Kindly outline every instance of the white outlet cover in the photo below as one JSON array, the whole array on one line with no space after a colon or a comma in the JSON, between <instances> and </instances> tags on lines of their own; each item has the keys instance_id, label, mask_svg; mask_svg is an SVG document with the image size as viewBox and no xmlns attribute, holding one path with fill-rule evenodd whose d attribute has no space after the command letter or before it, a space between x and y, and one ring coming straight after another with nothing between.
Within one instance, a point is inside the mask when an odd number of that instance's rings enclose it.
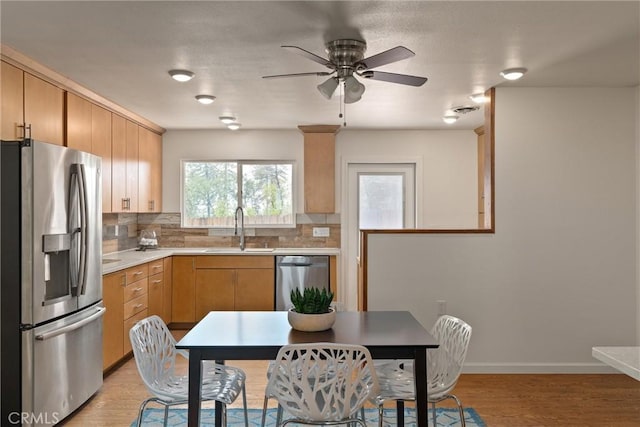
<instances>
[{"instance_id":1,"label":"white outlet cover","mask_svg":"<svg viewBox=\"0 0 640 427\"><path fill-rule=\"evenodd\" d=\"M329 237L330 235L330 228L328 227L313 227L313 237Z\"/></svg>"}]
</instances>

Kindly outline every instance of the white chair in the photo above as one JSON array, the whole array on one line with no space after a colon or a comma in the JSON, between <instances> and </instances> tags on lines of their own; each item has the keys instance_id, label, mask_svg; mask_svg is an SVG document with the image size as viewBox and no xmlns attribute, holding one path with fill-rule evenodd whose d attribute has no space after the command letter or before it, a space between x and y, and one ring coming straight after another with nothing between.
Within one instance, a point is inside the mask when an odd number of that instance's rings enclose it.
<instances>
[{"instance_id":1,"label":"white chair","mask_svg":"<svg viewBox=\"0 0 640 427\"><path fill-rule=\"evenodd\" d=\"M354 422L366 427L365 421L355 416L369 399L378 395L379 391L376 375L369 351L364 346L327 343L285 345L281 348L273 365L266 388L262 424L265 424L266 402L268 398L275 398L282 409L294 417L281 422L280 414L277 421L278 426L293 423L318 425L327 424L340 424Z\"/></svg>"},{"instance_id":2,"label":"white chair","mask_svg":"<svg viewBox=\"0 0 640 427\"><path fill-rule=\"evenodd\" d=\"M469 343L472 329L469 325L460 319L449 315L440 316L430 332L439 343L439 349L427 350L427 380L428 402L432 405L433 425L436 426L436 404L447 399L451 399L455 401L458 407L462 427L465 427L464 411L460 401L452 392L461 374ZM380 395L376 398L380 409L384 401L391 400L402 401L415 400L415 388L413 366L413 361L395 360L376 366L380 389Z\"/></svg>"},{"instance_id":3,"label":"white chair","mask_svg":"<svg viewBox=\"0 0 640 427\"><path fill-rule=\"evenodd\" d=\"M147 389L153 396L145 400L141 405L137 421L137 427L141 425L144 410L148 403L155 402L164 405L164 425L167 425L168 410L170 406L187 403L188 399L188 375L180 376L175 374L175 364L177 354L188 359L188 351L175 349L176 341L162 320L158 316L154 315L140 321L133 326L129 334L138 371ZM231 404L242 393L246 427L248 427L248 420L245 385L246 375L241 369L206 361L202 364L202 379L201 392L202 400L212 400L221 402L223 406L223 421L226 426L226 405Z\"/></svg>"}]
</instances>

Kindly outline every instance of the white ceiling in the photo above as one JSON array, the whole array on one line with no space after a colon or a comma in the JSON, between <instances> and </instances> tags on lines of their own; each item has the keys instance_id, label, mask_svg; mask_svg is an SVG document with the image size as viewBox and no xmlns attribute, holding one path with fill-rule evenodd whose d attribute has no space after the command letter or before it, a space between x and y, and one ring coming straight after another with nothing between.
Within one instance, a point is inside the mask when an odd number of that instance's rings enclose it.
<instances>
[{"instance_id":1,"label":"white ceiling","mask_svg":"<svg viewBox=\"0 0 640 427\"><path fill-rule=\"evenodd\" d=\"M339 38L358 38L367 41L366 57L402 44L416 53L416 57L382 67L377 70L429 77L429 81L420 88L368 80L362 100L347 106L346 119L349 129L425 129L450 128L440 120L447 108L471 104L468 95L495 86L637 86L640 82L640 2L468 1L278 1L110 1L44 1L0 1L1 43L11 47L130 110L168 129L208 129L225 128L217 119L222 115L235 115L246 129L290 129L302 124L340 124L338 97L328 101L315 89L326 77L303 77L269 80L260 78L264 75L327 70L322 66L279 47L283 45L295 45L324 57L324 42ZM497 74L506 67L525 67L530 70L519 82L506 82ZM184 67L197 73L192 81L180 84L169 78L167 70ZM482 110L464 115L452 128L469 129L482 123ZM205 107L194 100L196 94L216 95L216 103Z\"/></svg>"}]
</instances>

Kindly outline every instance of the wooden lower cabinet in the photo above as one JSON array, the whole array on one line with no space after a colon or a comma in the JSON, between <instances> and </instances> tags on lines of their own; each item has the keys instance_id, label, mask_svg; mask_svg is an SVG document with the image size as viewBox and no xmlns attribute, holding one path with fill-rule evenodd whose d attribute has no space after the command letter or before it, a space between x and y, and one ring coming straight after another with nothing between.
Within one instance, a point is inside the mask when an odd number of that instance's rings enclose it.
<instances>
[{"instance_id":1,"label":"wooden lower cabinet","mask_svg":"<svg viewBox=\"0 0 640 427\"><path fill-rule=\"evenodd\" d=\"M195 256L172 256L172 300L171 321L174 323L191 323L195 322Z\"/></svg>"},{"instance_id":2,"label":"wooden lower cabinet","mask_svg":"<svg viewBox=\"0 0 640 427\"><path fill-rule=\"evenodd\" d=\"M121 359L123 355L123 318L124 289L126 276L124 272L117 272L103 276L103 303L106 307L106 311L103 318L103 370L105 370Z\"/></svg>"},{"instance_id":3,"label":"wooden lower cabinet","mask_svg":"<svg viewBox=\"0 0 640 427\"><path fill-rule=\"evenodd\" d=\"M124 343L123 350L123 356L128 355L132 350L131 342L129 335L130 329L139 321L148 317L148 313L147 309L145 309L125 320L123 324Z\"/></svg>"},{"instance_id":4,"label":"wooden lower cabinet","mask_svg":"<svg viewBox=\"0 0 640 427\"><path fill-rule=\"evenodd\" d=\"M195 316L197 321L201 320L209 311L225 311L234 310L235 291L235 274L236 270L228 269L199 269L196 271L195 294Z\"/></svg>"},{"instance_id":5,"label":"wooden lower cabinet","mask_svg":"<svg viewBox=\"0 0 640 427\"><path fill-rule=\"evenodd\" d=\"M268 269L240 269L236 271L235 296L235 305L234 310L263 311L269 311L274 310L275 285L274 268Z\"/></svg>"},{"instance_id":6,"label":"wooden lower cabinet","mask_svg":"<svg viewBox=\"0 0 640 427\"><path fill-rule=\"evenodd\" d=\"M173 320L172 319L172 257L168 257L163 259L163 275L164 279L163 300L163 313L162 317L166 324L170 324Z\"/></svg>"},{"instance_id":7,"label":"wooden lower cabinet","mask_svg":"<svg viewBox=\"0 0 640 427\"><path fill-rule=\"evenodd\" d=\"M261 310L268 311L274 309L274 289L275 284L273 256L249 256L207 255L203 256L173 256L173 264L172 323L193 323L199 321L210 311L241 310Z\"/></svg>"},{"instance_id":8,"label":"wooden lower cabinet","mask_svg":"<svg viewBox=\"0 0 640 427\"><path fill-rule=\"evenodd\" d=\"M166 294L171 292L170 285L172 281L165 281L165 264L171 266L171 257L157 260L103 276L103 303L107 309L104 317L103 328L103 370L107 370L128 355L132 350L129 335L130 329L139 321L153 314L159 315L167 323L171 322L167 315ZM172 302L168 299L169 308ZM167 273L171 274L171 267Z\"/></svg>"},{"instance_id":9,"label":"wooden lower cabinet","mask_svg":"<svg viewBox=\"0 0 640 427\"><path fill-rule=\"evenodd\" d=\"M148 305L149 315L157 315L162 318L163 317L164 277L162 272L149 277Z\"/></svg>"},{"instance_id":10,"label":"wooden lower cabinet","mask_svg":"<svg viewBox=\"0 0 640 427\"><path fill-rule=\"evenodd\" d=\"M210 311L240 310L255 311L269 311L274 309L274 258L263 256L200 256L196 258L195 297L196 295L195 310L196 321L200 320Z\"/></svg>"}]
</instances>

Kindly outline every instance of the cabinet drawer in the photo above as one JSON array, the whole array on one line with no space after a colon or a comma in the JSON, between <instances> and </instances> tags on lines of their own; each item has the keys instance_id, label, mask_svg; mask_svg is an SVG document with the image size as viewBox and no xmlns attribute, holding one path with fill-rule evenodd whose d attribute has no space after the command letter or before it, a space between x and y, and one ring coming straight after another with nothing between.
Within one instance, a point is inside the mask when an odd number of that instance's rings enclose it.
<instances>
[{"instance_id":1,"label":"cabinet drawer","mask_svg":"<svg viewBox=\"0 0 640 427\"><path fill-rule=\"evenodd\" d=\"M127 284L137 281L144 278L148 277L148 264L145 263L134 267L129 268L125 270Z\"/></svg>"},{"instance_id":2,"label":"cabinet drawer","mask_svg":"<svg viewBox=\"0 0 640 427\"><path fill-rule=\"evenodd\" d=\"M164 279L164 275L163 273L159 273L157 274L151 275L148 279L148 287L149 289L154 288L156 288L163 285Z\"/></svg>"},{"instance_id":3,"label":"cabinet drawer","mask_svg":"<svg viewBox=\"0 0 640 427\"><path fill-rule=\"evenodd\" d=\"M242 255L238 256L230 255L210 255L206 256L196 256L196 268L232 268L236 269L247 268L254 268L258 269L262 268L269 269L274 269L274 257L265 255Z\"/></svg>"},{"instance_id":4,"label":"cabinet drawer","mask_svg":"<svg viewBox=\"0 0 640 427\"><path fill-rule=\"evenodd\" d=\"M144 294L148 293L148 277L143 279L139 280L129 284L124 288L124 301L125 303Z\"/></svg>"},{"instance_id":5,"label":"cabinet drawer","mask_svg":"<svg viewBox=\"0 0 640 427\"><path fill-rule=\"evenodd\" d=\"M141 311L135 315L124 321L123 326L123 354L125 355L132 351L131 343L129 333L130 329L139 321L147 317L148 317L148 313L146 309Z\"/></svg>"},{"instance_id":6,"label":"cabinet drawer","mask_svg":"<svg viewBox=\"0 0 640 427\"><path fill-rule=\"evenodd\" d=\"M158 259L160 260L153 261L148 263L148 275L152 275L163 272L163 259Z\"/></svg>"},{"instance_id":7,"label":"cabinet drawer","mask_svg":"<svg viewBox=\"0 0 640 427\"><path fill-rule=\"evenodd\" d=\"M142 311L147 309L148 305L148 294L145 294L133 299L130 301L124 304L124 313L123 315L124 319L128 319L132 316Z\"/></svg>"}]
</instances>

